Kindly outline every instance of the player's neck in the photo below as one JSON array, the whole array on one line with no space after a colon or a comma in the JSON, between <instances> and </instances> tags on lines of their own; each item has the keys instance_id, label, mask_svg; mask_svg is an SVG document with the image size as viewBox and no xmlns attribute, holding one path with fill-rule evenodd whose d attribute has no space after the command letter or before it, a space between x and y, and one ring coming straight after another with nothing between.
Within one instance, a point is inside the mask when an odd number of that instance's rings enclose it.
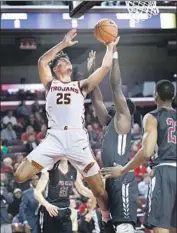
<instances>
[{"instance_id":1,"label":"player's neck","mask_svg":"<svg viewBox=\"0 0 177 233\"><path fill-rule=\"evenodd\" d=\"M66 173L67 172L69 167L68 166L68 161L66 160L61 160L59 165L59 169L64 173Z\"/></svg>"},{"instance_id":2,"label":"player's neck","mask_svg":"<svg viewBox=\"0 0 177 233\"><path fill-rule=\"evenodd\" d=\"M60 74L59 79L60 81L66 83L64 82L68 83L66 82L71 82L71 75L67 73L65 74Z\"/></svg>"},{"instance_id":3,"label":"player's neck","mask_svg":"<svg viewBox=\"0 0 177 233\"><path fill-rule=\"evenodd\" d=\"M164 101L160 101L162 102L157 103L157 108L163 108L172 109L172 103L170 102Z\"/></svg>"}]
</instances>

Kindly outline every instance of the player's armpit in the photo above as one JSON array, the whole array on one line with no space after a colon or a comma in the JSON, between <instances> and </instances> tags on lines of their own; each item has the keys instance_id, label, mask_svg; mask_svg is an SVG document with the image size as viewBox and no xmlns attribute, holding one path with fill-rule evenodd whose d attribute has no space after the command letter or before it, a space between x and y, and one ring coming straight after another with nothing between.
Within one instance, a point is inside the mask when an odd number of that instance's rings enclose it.
<instances>
[{"instance_id":1,"label":"player's armpit","mask_svg":"<svg viewBox=\"0 0 177 233\"><path fill-rule=\"evenodd\" d=\"M105 126L107 123L108 118L108 114L105 104L104 105L102 94L99 87L97 86L91 93L91 98L96 115L98 118L98 119L102 126Z\"/></svg>"},{"instance_id":2,"label":"player's armpit","mask_svg":"<svg viewBox=\"0 0 177 233\"><path fill-rule=\"evenodd\" d=\"M110 69L110 67L106 66L102 66L99 68L92 74L86 79L81 81L81 89L85 96L92 91L100 84L103 79L108 73Z\"/></svg>"},{"instance_id":3,"label":"player's armpit","mask_svg":"<svg viewBox=\"0 0 177 233\"><path fill-rule=\"evenodd\" d=\"M144 133L142 143L142 148L144 155L145 159L149 159L154 153L156 147L157 141L157 121L155 117L151 114L146 114L143 120Z\"/></svg>"}]
</instances>

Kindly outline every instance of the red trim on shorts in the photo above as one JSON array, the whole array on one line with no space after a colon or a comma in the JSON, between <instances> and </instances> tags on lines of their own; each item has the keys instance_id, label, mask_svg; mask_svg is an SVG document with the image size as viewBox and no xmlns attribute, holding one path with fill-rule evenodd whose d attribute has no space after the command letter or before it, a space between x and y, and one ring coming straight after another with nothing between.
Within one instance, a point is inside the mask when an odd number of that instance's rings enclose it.
<instances>
[{"instance_id":1,"label":"red trim on shorts","mask_svg":"<svg viewBox=\"0 0 177 233\"><path fill-rule=\"evenodd\" d=\"M87 174L92 167L94 166L95 162L93 162L89 163L84 169L83 172Z\"/></svg>"},{"instance_id":2,"label":"red trim on shorts","mask_svg":"<svg viewBox=\"0 0 177 233\"><path fill-rule=\"evenodd\" d=\"M31 162L32 165L39 171L41 171L44 167L35 161L33 160L29 160L26 156L23 160L23 161L27 161Z\"/></svg>"}]
</instances>

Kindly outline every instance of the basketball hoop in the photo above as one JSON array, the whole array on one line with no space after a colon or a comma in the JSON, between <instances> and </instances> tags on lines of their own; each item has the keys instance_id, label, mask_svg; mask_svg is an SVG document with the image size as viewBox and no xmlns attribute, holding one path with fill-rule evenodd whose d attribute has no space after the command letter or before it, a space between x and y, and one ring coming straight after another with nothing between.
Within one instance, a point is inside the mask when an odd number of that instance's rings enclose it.
<instances>
[{"instance_id":1,"label":"basketball hoop","mask_svg":"<svg viewBox=\"0 0 177 233\"><path fill-rule=\"evenodd\" d=\"M157 8L156 1L125 1L128 11L130 15L130 22L137 23L140 21L143 21L148 19L152 17L153 15L157 15L159 13L159 9Z\"/></svg>"}]
</instances>

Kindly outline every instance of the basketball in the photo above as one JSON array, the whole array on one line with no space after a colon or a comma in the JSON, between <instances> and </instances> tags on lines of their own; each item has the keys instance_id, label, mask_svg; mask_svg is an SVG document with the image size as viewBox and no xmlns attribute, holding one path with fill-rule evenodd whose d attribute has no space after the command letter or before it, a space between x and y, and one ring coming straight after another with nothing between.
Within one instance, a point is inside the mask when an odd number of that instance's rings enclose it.
<instances>
[{"instance_id":1,"label":"basketball","mask_svg":"<svg viewBox=\"0 0 177 233\"><path fill-rule=\"evenodd\" d=\"M118 36L118 27L115 22L109 19L103 19L99 21L98 22L95 26L94 31L94 35L98 41L102 42L103 43L109 43L114 41Z\"/></svg>"}]
</instances>

